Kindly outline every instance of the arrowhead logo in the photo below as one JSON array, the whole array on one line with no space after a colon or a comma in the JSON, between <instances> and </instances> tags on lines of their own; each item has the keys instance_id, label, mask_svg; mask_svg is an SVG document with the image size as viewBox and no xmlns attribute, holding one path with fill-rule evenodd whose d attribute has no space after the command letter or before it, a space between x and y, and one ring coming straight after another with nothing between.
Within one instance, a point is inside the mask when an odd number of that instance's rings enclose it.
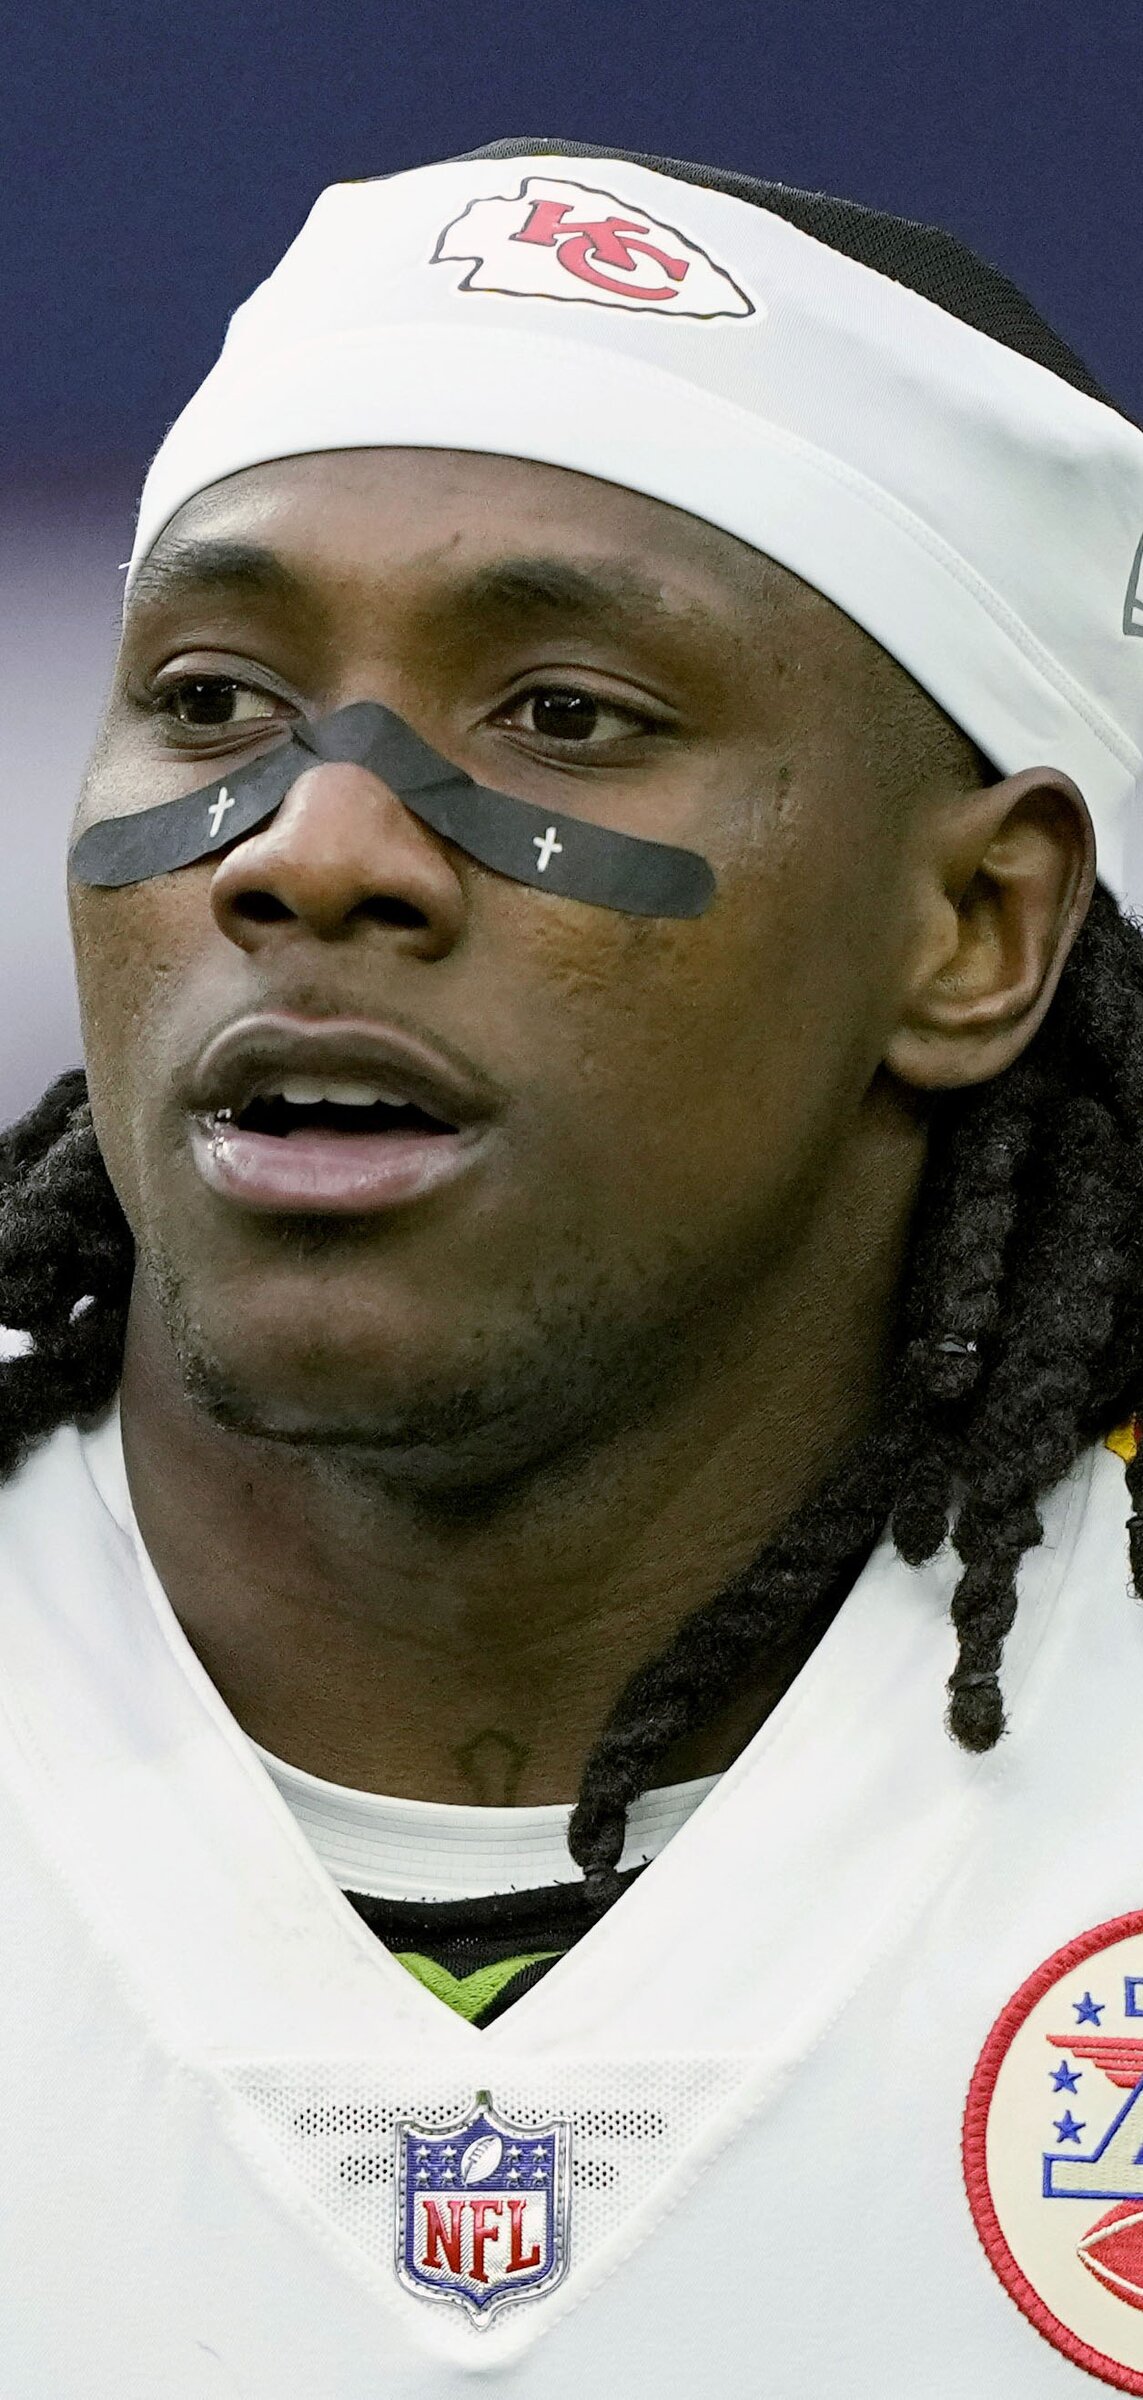
<instances>
[{"instance_id":1,"label":"arrowhead logo","mask_svg":"<svg viewBox=\"0 0 1143 2400\"><path fill-rule=\"evenodd\" d=\"M515 195L475 199L441 232L432 263L467 263L470 269L457 288L525 297L544 297L688 318L748 317L762 313L730 275L685 235L616 196L559 178L528 175Z\"/></svg>"}]
</instances>

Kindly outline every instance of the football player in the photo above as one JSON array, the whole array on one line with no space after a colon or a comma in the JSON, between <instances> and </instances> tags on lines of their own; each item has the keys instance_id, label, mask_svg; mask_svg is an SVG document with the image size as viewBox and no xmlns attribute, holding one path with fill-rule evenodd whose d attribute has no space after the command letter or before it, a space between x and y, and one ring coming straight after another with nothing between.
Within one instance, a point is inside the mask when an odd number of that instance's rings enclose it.
<instances>
[{"instance_id":1,"label":"football player","mask_svg":"<svg viewBox=\"0 0 1143 2400\"><path fill-rule=\"evenodd\" d=\"M1105 2384L1143 2393L1143 1825L1135 1782L1143 1708L1143 938L1123 906L1125 814L1142 764L1143 438L1017 290L943 233L770 182L570 143L526 141L326 193L158 452L143 493L116 671L69 854L86 1061L3 1138L0 1220L0 1908L5 1929L0 2365L18 2400L442 2400L480 2386L516 2395L1031 2400Z\"/></svg>"}]
</instances>

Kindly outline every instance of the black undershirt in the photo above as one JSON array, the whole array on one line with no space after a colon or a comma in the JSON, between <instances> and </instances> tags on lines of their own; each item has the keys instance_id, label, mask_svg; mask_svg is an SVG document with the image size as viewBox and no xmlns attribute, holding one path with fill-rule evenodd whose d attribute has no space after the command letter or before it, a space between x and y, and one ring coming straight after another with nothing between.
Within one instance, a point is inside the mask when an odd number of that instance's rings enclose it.
<instances>
[{"instance_id":1,"label":"black undershirt","mask_svg":"<svg viewBox=\"0 0 1143 2400\"><path fill-rule=\"evenodd\" d=\"M345 1896L378 1940L446 2003L479 2028L488 2025L531 1988L588 1932L644 1871L641 1866L609 1880L602 1892L578 1880L535 1890L450 1901L396 1901L348 1892ZM506 1976L496 1971L515 1960L515 1969Z\"/></svg>"}]
</instances>

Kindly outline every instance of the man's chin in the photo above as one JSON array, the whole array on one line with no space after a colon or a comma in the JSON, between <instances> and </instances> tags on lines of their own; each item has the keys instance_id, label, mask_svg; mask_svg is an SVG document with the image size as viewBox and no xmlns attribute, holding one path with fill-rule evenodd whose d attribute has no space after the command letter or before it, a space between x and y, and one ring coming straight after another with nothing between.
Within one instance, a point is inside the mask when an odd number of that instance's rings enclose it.
<instances>
[{"instance_id":1,"label":"man's chin","mask_svg":"<svg viewBox=\"0 0 1143 2400\"><path fill-rule=\"evenodd\" d=\"M694 1373L701 1351L684 1311L641 1309L603 1287L544 1295L532 1292L463 1326L427 1312L340 1326L249 1307L194 1303L173 1273L152 1270L138 1294L139 1342L159 1380L177 1379L187 1400L218 1428L257 1441L291 1446L357 1465L411 1496L479 1495L578 1470L622 1431L633 1427Z\"/></svg>"},{"instance_id":2,"label":"man's chin","mask_svg":"<svg viewBox=\"0 0 1143 2400\"><path fill-rule=\"evenodd\" d=\"M327 1348L318 1359L283 1356L235 1362L216 1352L179 1348L178 1361L183 1389L190 1402L217 1426L255 1438L318 1448L353 1447L381 1452L418 1450L475 1430L475 1396L450 1391L443 1399L394 1389L391 1380L360 1372L358 1361L341 1360Z\"/></svg>"},{"instance_id":3,"label":"man's chin","mask_svg":"<svg viewBox=\"0 0 1143 2400\"><path fill-rule=\"evenodd\" d=\"M179 1349L178 1362L183 1391L192 1405L220 1430L256 1441L296 1448L326 1462L330 1473L369 1477L409 1500L467 1514L497 1506L580 1444L558 1395L550 1394L547 1407L536 1377L524 1391L499 1381L476 1384L457 1376L431 1389L422 1378L414 1389L398 1389L374 1373L361 1375L359 1361L336 1363L326 1351L320 1360L261 1360L259 1372L197 1347Z\"/></svg>"},{"instance_id":4,"label":"man's chin","mask_svg":"<svg viewBox=\"0 0 1143 2400\"><path fill-rule=\"evenodd\" d=\"M200 1294L164 1260L149 1259L147 1275L138 1277L132 1307L139 1348L158 1382L176 1383L192 1406L215 1426L253 1439L326 1450L355 1449L381 1453L429 1450L477 1435L487 1410L448 1332L414 1311L379 1323L363 1309L284 1305L276 1294L270 1307L261 1291Z\"/></svg>"}]
</instances>

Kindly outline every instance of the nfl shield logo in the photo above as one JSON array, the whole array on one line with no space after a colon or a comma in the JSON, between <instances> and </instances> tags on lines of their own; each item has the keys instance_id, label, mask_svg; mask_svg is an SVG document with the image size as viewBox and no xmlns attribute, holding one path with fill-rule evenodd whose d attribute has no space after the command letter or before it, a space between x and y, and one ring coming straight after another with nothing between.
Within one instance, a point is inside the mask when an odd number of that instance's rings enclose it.
<instances>
[{"instance_id":1,"label":"nfl shield logo","mask_svg":"<svg viewBox=\"0 0 1143 2400\"><path fill-rule=\"evenodd\" d=\"M398 2128L397 2276L416 2295L459 2302L477 2322L487 2322L498 2306L549 2291L567 2270L570 2193L570 2125L562 2119L538 2127L516 2125L496 2115L489 2093L479 2093L472 2114L441 2131L407 2123Z\"/></svg>"}]
</instances>

